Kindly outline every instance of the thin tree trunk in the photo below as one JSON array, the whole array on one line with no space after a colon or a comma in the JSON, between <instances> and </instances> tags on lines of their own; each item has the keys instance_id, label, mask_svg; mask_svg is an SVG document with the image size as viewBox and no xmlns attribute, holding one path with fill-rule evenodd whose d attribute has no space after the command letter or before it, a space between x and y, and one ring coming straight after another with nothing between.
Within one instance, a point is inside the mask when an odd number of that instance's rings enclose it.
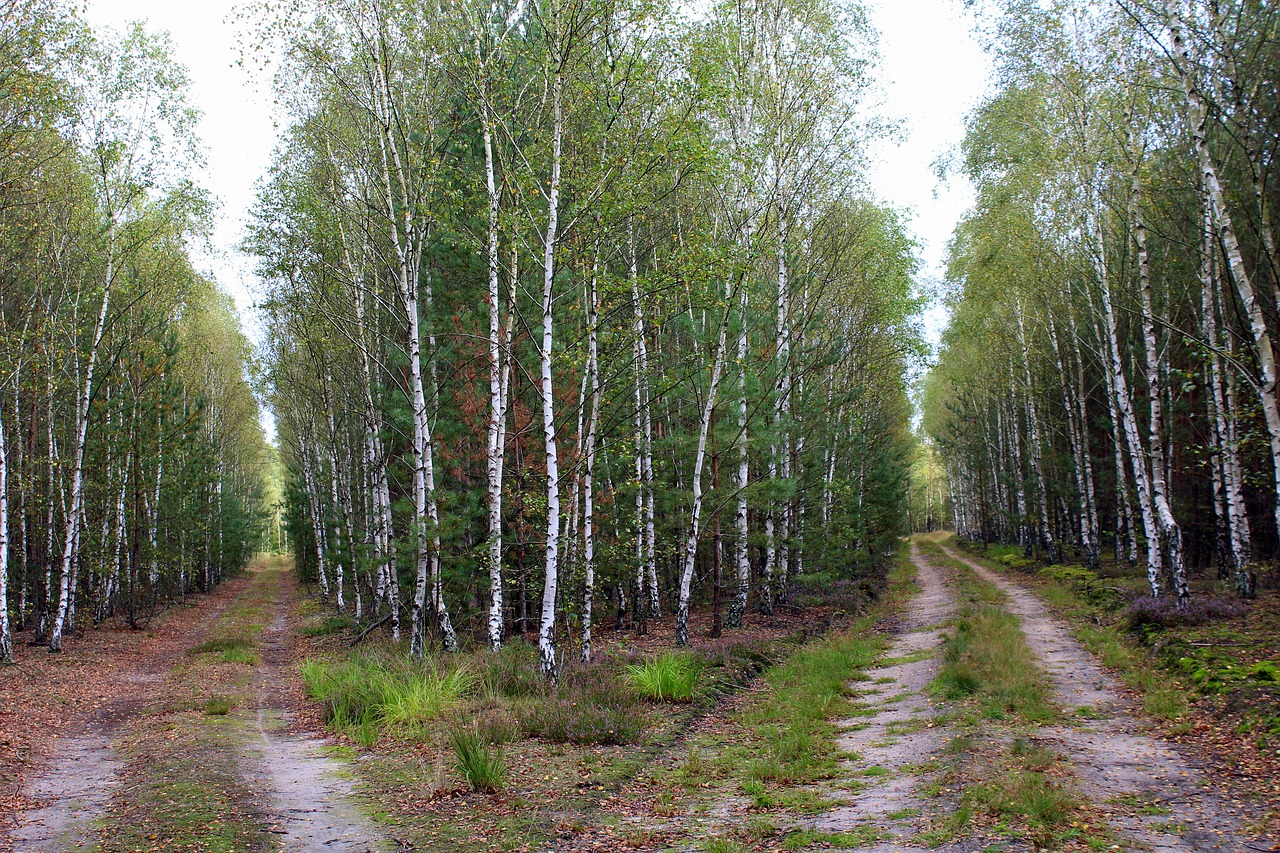
<instances>
[{"instance_id":1,"label":"thin tree trunk","mask_svg":"<svg viewBox=\"0 0 1280 853\"><path fill-rule=\"evenodd\" d=\"M116 224L113 216L109 216L108 229L107 267L98 317L88 355L84 378L77 403L76 439L70 488L70 504L66 511L64 540L65 545L61 561L61 576L58 608L49 642L49 651L60 652L71 592L70 583L76 543L79 535L79 523L83 498L83 471L94 376L99 350L105 329L115 271L115 244Z\"/></svg>"},{"instance_id":2,"label":"thin tree trunk","mask_svg":"<svg viewBox=\"0 0 1280 853\"><path fill-rule=\"evenodd\" d=\"M554 297L555 255L558 233L563 126L562 73L557 68L552 81L553 130L552 171L548 196L548 217L544 240L542 314L543 327L540 354L540 394L542 406L547 485L547 516L545 558L545 575L539 631L539 652L542 674L554 680L558 673L554 633L556 600L559 581L559 535L560 511L559 475L553 387Z\"/></svg>"},{"instance_id":3,"label":"thin tree trunk","mask_svg":"<svg viewBox=\"0 0 1280 853\"><path fill-rule=\"evenodd\" d=\"M1135 173L1130 200L1130 214L1137 251L1136 255L1142 301L1142 324L1147 376L1149 411L1149 451L1151 459L1151 491L1164 557L1179 607L1185 607L1190 595L1183 558L1181 530L1173 516L1168 493L1166 459L1164 450L1161 369L1156 334L1145 226L1139 206L1140 184Z\"/></svg>"},{"instance_id":4,"label":"thin tree trunk","mask_svg":"<svg viewBox=\"0 0 1280 853\"><path fill-rule=\"evenodd\" d=\"M1173 17L1170 24L1174 49L1188 104L1192 133L1205 189L1209 198L1219 237L1228 262L1227 267L1245 310L1256 347L1259 377L1254 384L1259 394L1270 442L1275 497L1273 507L1276 528L1280 532L1280 404L1277 400L1277 370L1273 345L1264 310L1246 266L1219 176L1207 142L1207 112L1190 76L1188 50L1177 18Z\"/></svg>"},{"instance_id":5,"label":"thin tree trunk","mask_svg":"<svg viewBox=\"0 0 1280 853\"><path fill-rule=\"evenodd\" d=\"M689 642L688 623L693 573L699 535L703 502L702 471L706 455L707 443L717 397L717 393L725 356L728 321L732 293L726 292L726 313L719 323L718 339L713 357L711 378L700 422L697 450L692 475L693 501L689 534L685 543L679 586L675 639L676 646L687 646Z\"/></svg>"}]
</instances>

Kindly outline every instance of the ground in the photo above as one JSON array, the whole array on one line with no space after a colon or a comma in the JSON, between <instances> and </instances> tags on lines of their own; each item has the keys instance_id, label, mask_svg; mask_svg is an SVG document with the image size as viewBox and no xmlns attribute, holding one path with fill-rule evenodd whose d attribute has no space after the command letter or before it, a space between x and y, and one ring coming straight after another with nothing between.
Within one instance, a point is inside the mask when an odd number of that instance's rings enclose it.
<instances>
[{"instance_id":1,"label":"ground","mask_svg":"<svg viewBox=\"0 0 1280 853\"><path fill-rule=\"evenodd\" d=\"M407 671L393 648L350 652L348 626L321 611L278 558L263 560L213 593L172 608L146 631L97 630L73 638L61 656L26 647L19 666L0 671L0 815L3 849L42 851L700 850L717 853L757 850L856 849L873 851L1170 850L1277 850L1274 782L1265 738L1231 737L1243 710L1198 720L1195 707L1160 699L1171 682L1133 684L1146 651L1108 651L1062 592L934 536L915 540L878 602L851 597L839 606L784 610L712 641L705 613L693 625L701 682L690 702L645 702L619 694L616 675L670 646L670 620L655 621L645 637L603 628L596 633L597 664L570 669L555 692L530 679L519 642L498 658L478 652L457 661L432 661L432 678L456 671L466 698L414 728L338 726L333 704L308 700L299 666L358 666L361 679ZM468 783L450 738L472 730L502 758L493 792ZM1225 639L1198 631L1159 640L1218 650ZM1233 670L1201 662L1192 674L1226 683ZM1261 659L1243 664L1257 678Z\"/></svg>"}]
</instances>

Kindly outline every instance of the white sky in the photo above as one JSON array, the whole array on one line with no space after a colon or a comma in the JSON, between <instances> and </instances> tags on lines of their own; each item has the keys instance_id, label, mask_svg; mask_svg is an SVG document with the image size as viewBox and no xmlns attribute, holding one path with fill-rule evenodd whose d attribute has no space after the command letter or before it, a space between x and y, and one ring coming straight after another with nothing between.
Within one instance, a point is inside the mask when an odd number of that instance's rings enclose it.
<instances>
[{"instance_id":1,"label":"white sky","mask_svg":"<svg viewBox=\"0 0 1280 853\"><path fill-rule=\"evenodd\" d=\"M909 222L921 244L922 276L926 283L940 279L945 248L953 226L972 201L972 189L959 177L940 187L931 167L934 161L954 150L963 136L963 118L985 89L990 64L971 35L971 22L961 10L962 0L868 0L873 24L880 33L881 62L878 73L883 89L882 114L905 121L900 145L885 139L875 148L871 185L882 200L911 212ZM258 178L265 172L277 135L272 115L269 81L253 78L238 66L237 24L232 20L233 0L87 0L90 23L120 27L132 20L147 20L150 30L163 29L171 33L178 59L189 68L192 101L204 114L198 131L207 149L208 166L203 183L222 203L211 256L197 261L236 300L246 332L258 343L260 322L252 310L251 263L236 251ZM936 308L925 321L934 336L944 320Z\"/></svg>"}]
</instances>

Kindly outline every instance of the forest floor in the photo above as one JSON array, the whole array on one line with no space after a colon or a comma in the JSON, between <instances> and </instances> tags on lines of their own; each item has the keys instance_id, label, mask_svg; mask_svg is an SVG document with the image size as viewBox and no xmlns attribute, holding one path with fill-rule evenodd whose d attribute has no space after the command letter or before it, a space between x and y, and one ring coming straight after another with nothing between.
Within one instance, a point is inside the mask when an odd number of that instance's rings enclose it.
<instances>
[{"instance_id":1,"label":"forest floor","mask_svg":"<svg viewBox=\"0 0 1280 853\"><path fill-rule=\"evenodd\" d=\"M146 631L90 631L74 639L60 657L29 649L18 666L0 672L0 851L198 851L702 851L848 850L895 851L1278 850L1277 779L1270 766L1229 736L1235 718L1188 724L1193 708L1154 717L1143 710L1159 692L1128 687L1077 640L1079 618L1042 588L1034 595L1025 577L961 552L937 536L916 538L878 601L749 615L747 628L710 640L706 613L695 618L693 653L705 668L693 702L645 704L609 691L606 677L670 647L671 620L654 621L645 637L600 626L596 642L603 668L569 668L557 692L538 685L525 644L513 642L500 660L477 653L431 666L476 674L480 692L423 731L326 731L320 707L305 697L300 665L309 659L385 676L400 653L392 647L350 652L344 621L326 615L297 585L284 559L263 560L210 595L172 609ZM448 732L469 728L495 735L506 768L497 793L474 792L456 769ZM548 707L568 715L567 732L555 733Z\"/></svg>"}]
</instances>

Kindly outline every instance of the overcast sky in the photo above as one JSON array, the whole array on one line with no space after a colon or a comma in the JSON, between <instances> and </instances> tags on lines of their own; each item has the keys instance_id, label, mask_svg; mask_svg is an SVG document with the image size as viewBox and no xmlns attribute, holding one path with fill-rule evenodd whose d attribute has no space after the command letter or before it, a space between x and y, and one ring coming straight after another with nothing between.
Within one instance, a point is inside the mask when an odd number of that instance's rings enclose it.
<instances>
[{"instance_id":1,"label":"overcast sky","mask_svg":"<svg viewBox=\"0 0 1280 853\"><path fill-rule=\"evenodd\" d=\"M875 146L871 185L882 200L910 212L909 224L920 241L924 281L936 280L952 227L971 201L971 189L957 178L940 187L931 168L935 160L953 150L963 135L963 118L985 89L989 63L971 35L971 22L961 10L961 0L870 0L871 20L880 33L881 112L887 117L905 121L899 141L884 140ZM92 24L118 26L140 19L171 34L178 58L190 71L192 101L204 113L199 132L207 148L208 166L204 184L222 201L221 215L214 235L214 255L197 261L237 301L247 333L257 341L259 324L252 311L251 264L236 252L246 212L252 203L255 181L264 173L276 138L268 81L253 79L235 64L239 55L232 0L181 2L170 0L89 0L88 16ZM927 323L935 331L941 320L936 310Z\"/></svg>"}]
</instances>

